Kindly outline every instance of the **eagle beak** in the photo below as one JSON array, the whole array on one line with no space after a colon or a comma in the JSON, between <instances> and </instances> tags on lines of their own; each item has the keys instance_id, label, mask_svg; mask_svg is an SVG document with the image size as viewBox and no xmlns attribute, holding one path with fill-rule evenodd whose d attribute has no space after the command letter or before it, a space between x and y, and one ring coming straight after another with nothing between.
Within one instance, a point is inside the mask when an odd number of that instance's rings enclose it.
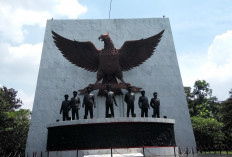
<instances>
[{"instance_id":1,"label":"eagle beak","mask_svg":"<svg viewBox=\"0 0 232 157\"><path fill-rule=\"evenodd\" d=\"M102 38L101 37L97 38L100 40L98 41L102 41Z\"/></svg>"}]
</instances>

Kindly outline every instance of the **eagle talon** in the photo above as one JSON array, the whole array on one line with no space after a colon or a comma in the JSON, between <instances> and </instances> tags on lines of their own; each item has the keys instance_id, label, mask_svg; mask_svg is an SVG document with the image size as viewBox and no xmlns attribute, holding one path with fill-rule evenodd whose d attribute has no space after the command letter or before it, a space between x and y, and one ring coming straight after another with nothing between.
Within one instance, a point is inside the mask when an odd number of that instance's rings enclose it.
<instances>
[{"instance_id":1,"label":"eagle talon","mask_svg":"<svg viewBox=\"0 0 232 157\"><path fill-rule=\"evenodd\" d=\"M97 79L94 85L98 85L99 83L99 81Z\"/></svg>"}]
</instances>

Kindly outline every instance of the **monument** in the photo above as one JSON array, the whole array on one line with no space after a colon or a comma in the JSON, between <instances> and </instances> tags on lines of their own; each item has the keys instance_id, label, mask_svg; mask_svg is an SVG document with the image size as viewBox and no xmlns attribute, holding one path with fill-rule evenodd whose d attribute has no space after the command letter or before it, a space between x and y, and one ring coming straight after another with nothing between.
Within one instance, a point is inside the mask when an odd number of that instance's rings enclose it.
<instances>
[{"instance_id":1,"label":"monument","mask_svg":"<svg viewBox=\"0 0 232 157\"><path fill-rule=\"evenodd\" d=\"M146 96L145 95L145 91L141 91L141 96L139 98L139 102L138 103L139 107L141 110L141 117L148 117L148 109L150 109L148 100Z\"/></svg>"},{"instance_id":2,"label":"monument","mask_svg":"<svg viewBox=\"0 0 232 157\"><path fill-rule=\"evenodd\" d=\"M111 91L111 86L112 85L108 84L106 86L105 94L106 100L105 105L106 103L106 112L105 117L107 118L112 117L113 119L114 115L114 109L113 104L115 104L115 106L118 106L116 101L115 98L114 92ZM110 115L109 113L109 108L111 113Z\"/></svg>"},{"instance_id":3,"label":"monument","mask_svg":"<svg viewBox=\"0 0 232 157\"><path fill-rule=\"evenodd\" d=\"M55 156L62 156L65 150L68 157L67 150L71 154L75 154L77 150L89 153L91 151L83 151L93 149L92 153L98 154L107 153L110 147L115 149L122 148L129 150L136 147L151 147L150 151L155 150L154 146L164 146L173 150L173 147L178 146L184 148L195 148L196 146L188 109L176 55L170 24L168 18L149 18L145 19L75 20L48 20L46 28L42 54L31 120L26 149L26 154L31 154L34 152L45 154L60 152ZM95 99L96 108L92 110L93 114L92 119L84 119L84 109L80 107L79 114L79 120L63 121L59 111L64 94L72 95L73 91L79 90L81 94L85 93L90 86ZM137 104L140 94L138 92L142 89L146 92L147 100L151 100L154 91L159 94L160 104L160 117L166 116L168 119L162 118L152 118L153 111L148 109L148 118L140 118L141 111ZM103 97L106 84L111 84L112 90L115 94L115 98L118 106L114 108L114 118L105 118L106 114L105 97ZM127 105L124 98L128 87L131 87L135 97L134 117L126 118ZM89 49L77 59L76 47L81 46L80 42L87 44L92 44L91 49L95 55L89 53ZM105 52L98 51L105 48L99 40L107 41L109 35L114 45L110 52L115 54L109 57L109 51ZM155 37L155 45L145 45L141 51L149 53L138 56L140 50L143 45L141 42ZM106 72L109 69L115 68L116 69L114 74ZM130 45L132 41L137 41L135 45ZM130 47L129 53L123 49ZM121 57L116 52L120 52L125 57ZM95 57L100 54L105 54L100 57ZM81 101L84 95L79 95ZM68 54L71 50L72 54Z\"/></svg>"}]
</instances>

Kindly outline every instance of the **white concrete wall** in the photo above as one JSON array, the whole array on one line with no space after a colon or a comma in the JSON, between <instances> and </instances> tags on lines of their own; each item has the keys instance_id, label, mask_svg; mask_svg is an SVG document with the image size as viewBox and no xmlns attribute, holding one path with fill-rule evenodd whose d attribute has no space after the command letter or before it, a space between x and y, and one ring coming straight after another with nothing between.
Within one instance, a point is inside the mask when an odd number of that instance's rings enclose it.
<instances>
[{"instance_id":1,"label":"white concrete wall","mask_svg":"<svg viewBox=\"0 0 232 157\"><path fill-rule=\"evenodd\" d=\"M75 39L79 41L90 41L94 43L98 49L103 48L103 43L98 41L98 37L104 33L109 32L112 40L116 48L120 48L125 41L130 40L135 40L149 37L156 34L165 29L163 36L153 56L143 64L127 72L124 72L124 80L135 86L143 88L146 92L147 97L151 100L153 91L157 92L161 102L161 117L166 116L171 119L175 119L175 133L177 145L181 147L195 147L195 141L187 105L180 73L169 20L168 18L149 18L147 19L134 19L88 20L48 20L46 28L42 54L37 84L33 108L31 123L28 136L26 152L45 151L46 149L47 132L46 125L62 118L59 112L61 104L64 94L69 94L71 99L73 90L79 90L96 81L96 73L88 72L81 68L75 66L63 57L53 42L51 31L52 30L65 37L71 39ZM96 97L97 107L94 111L94 118L103 118L105 115L105 109L104 98ZM116 98L119 106L114 108L116 117L125 117L126 106L121 95ZM135 112L139 117L140 111L137 105L138 98L140 94L136 94ZM80 118L83 118L84 113L84 109L80 108ZM152 110L149 110L149 116L152 116ZM82 102L83 96L80 96ZM93 93L97 94L97 90ZM127 92L123 90L123 93Z\"/></svg>"}]
</instances>

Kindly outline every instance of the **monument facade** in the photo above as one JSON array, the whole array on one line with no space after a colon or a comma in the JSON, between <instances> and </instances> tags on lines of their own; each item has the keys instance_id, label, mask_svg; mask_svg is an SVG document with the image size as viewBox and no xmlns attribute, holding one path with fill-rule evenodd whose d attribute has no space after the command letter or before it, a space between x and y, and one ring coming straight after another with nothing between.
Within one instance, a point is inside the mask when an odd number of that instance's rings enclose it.
<instances>
[{"instance_id":1,"label":"monument facade","mask_svg":"<svg viewBox=\"0 0 232 157\"><path fill-rule=\"evenodd\" d=\"M90 41L94 44L97 49L103 49L104 45L98 39L99 35L109 32L110 36L115 48L120 48L125 41L145 39L154 35L158 34L163 31L161 39L156 47L154 54L142 64L133 69L123 72L123 81L128 82L133 85L141 88L146 92L146 96L150 101L153 97L153 93L157 91L160 102L159 112L160 110L160 117L166 116L171 119L175 120L174 130L175 134L175 142L173 144L183 148L195 148L196 146L187 104L185 96L178 63L171 29L170 23L168 18L149 18L145 19L109 19L87 20L48 20L46 28L42 54L37 84L32 114L31 123L29 131L26 149L26 153L32 154L34 152L45 152L47 148L47 142L48 132L47 127L56 126L51 123L58 123L57 120L62 120L62 115L58 113L65 94L72 95L72 92L85 89L87 85L96 82L96 72L87 71L69 62L62 54L54 42L52 31L70 40L83 42ZM121 88L122 95L116 95L115 97L118 107L114 107L114 117L126 117L127 105L124 101L124 97L127 92L126 88ZM97 119L105 118L105 97L98 96L98 90L91 91L95 96L96 108L93 109L93 117ZM134 114L138 116L142 113L137 103L141 93L135 93L135 101ZM84 108L80 108L79 113L79 121L83 121L84 117ZM148 109L148 117L152 117L153 109ZM81 101L84 95L79 95Z\"/></svg>"}]
</instances>

